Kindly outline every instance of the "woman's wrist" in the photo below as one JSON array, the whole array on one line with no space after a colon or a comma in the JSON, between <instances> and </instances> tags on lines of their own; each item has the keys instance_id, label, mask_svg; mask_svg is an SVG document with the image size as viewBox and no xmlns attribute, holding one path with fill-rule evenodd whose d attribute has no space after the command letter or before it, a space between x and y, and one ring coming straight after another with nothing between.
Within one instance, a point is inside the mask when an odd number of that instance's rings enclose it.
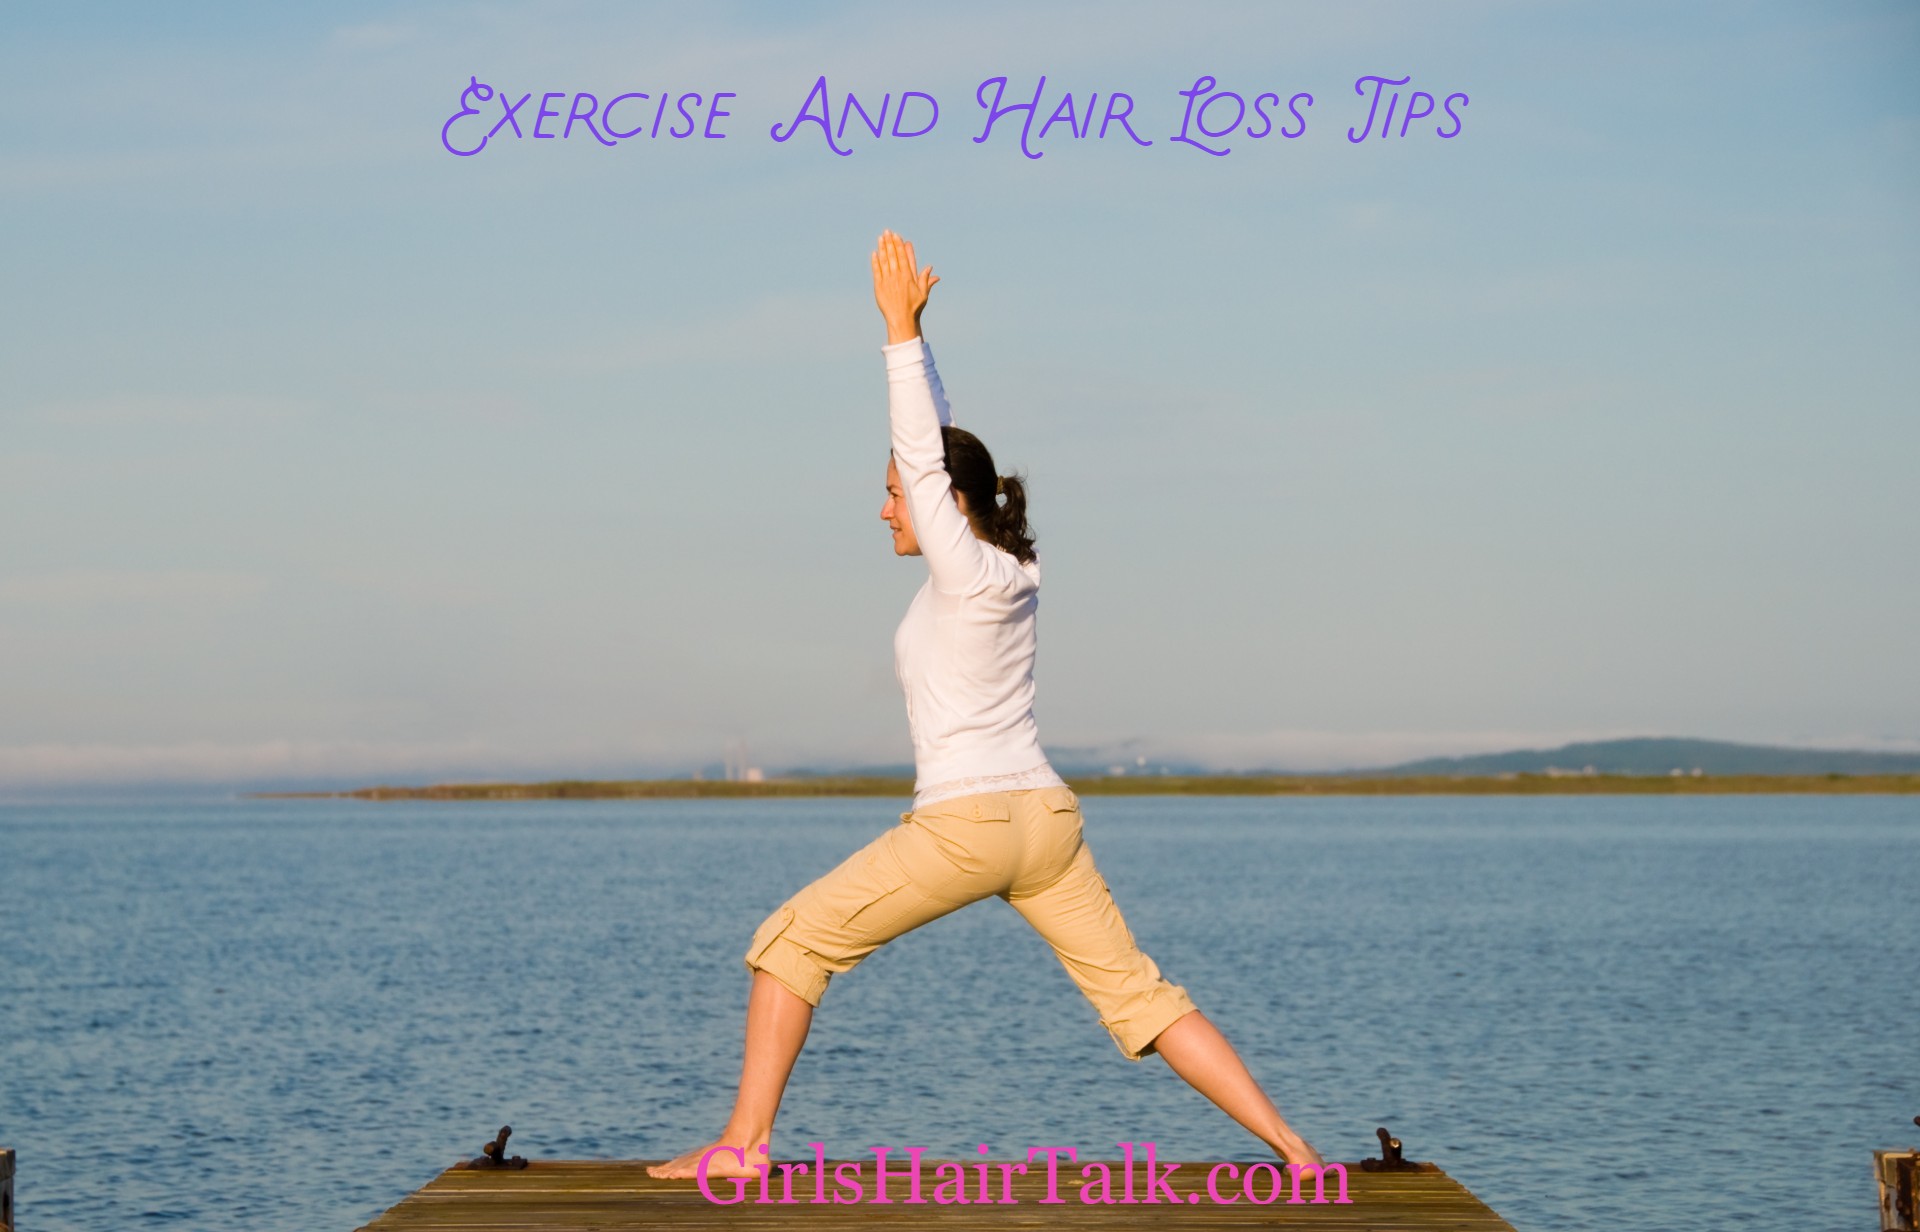
<instances>
[{"instance_id":1,"label":"woman's wrist","mask_svg":"<svg viewBox=\"0 0 1920 1232\"><path fill-rule=\"evenodd\" d=\"M920 336L919 319L917 313L914 317L897 319L889 317L886 322L888 339L888 346L912 340Z\"/></svg>"}]
</instances>

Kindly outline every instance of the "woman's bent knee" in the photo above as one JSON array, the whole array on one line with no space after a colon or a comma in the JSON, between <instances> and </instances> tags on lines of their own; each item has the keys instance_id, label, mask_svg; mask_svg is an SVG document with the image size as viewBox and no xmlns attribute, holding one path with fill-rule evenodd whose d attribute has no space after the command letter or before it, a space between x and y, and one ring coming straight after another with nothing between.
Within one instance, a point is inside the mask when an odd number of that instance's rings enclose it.
<instances>
[{"instance_id":1,"label":"woman's bent knee","mask_svg":"<svg viewBox=\"0 0 1920 1232\"><path fill-rule=\"evenodd\" d=\"M756 931L744 957L748 970L764 971L809 1004L817 1009L832 974L816 956L787 935L797 916L791 904L784 904L765 920Z\"/></svg>"},{"instance_id":2,"label":"woman's bent knee","mask_svg":"<svg viewBox=\"0 0 1920 1232\"><path fill-rule=\"evenodd\" d=\"M1156 1052L1155 1042L1162 1033L1186 1015L1197 1011L1197 1007L1183 988L1164 981L1145 996L1127 1005L1121 1012L1125 1016L1111 1017L1103 1014L1102 1021L1121 1053L1130 1061L1140 1061Z\"/></svg>"}]
</instances>

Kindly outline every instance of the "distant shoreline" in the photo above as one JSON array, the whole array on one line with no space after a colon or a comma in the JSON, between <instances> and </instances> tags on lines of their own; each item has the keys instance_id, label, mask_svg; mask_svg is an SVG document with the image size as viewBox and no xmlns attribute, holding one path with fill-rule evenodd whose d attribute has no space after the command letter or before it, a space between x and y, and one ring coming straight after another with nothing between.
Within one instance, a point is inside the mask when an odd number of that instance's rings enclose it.
<instances>
[{"instance_id":1,"label":"distant shoreline","mask_svg":"<svg viewBox=\"0 0 1920 1232\"><path fill-rule=\"evenodd\" d=\"M1070 787L1079 795L1312 796L1325 795L1665 795L1782 794L1920 794L1920 774L1878 775L1667 775L1649 776L1522 773L1498 776L1181 776L1167 775L1067 777ZM448 784L421 787L375 786L342 791L249 793L249 799L358 799L374 801L551 800L847 797L912 797L912 780L892 777L823 776L759 781L639 780Z\"/></svg>"}]
</instances>

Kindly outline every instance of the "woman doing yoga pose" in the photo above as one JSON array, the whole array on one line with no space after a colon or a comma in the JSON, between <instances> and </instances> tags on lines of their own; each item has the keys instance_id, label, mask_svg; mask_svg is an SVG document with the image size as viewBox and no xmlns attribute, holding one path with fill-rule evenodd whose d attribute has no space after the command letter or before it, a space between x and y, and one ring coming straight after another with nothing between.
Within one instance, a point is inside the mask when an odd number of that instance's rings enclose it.
<instances>
[{"instance_id":1,"label":"woman doing yoga pose","mask_svg":"<svg viewBox=\"0 0 1920 1232\"><path fill-rule=\"evenodd\" d=\"M896 666L905 694L916 759L915 807L888 831L781 905L756 931L744 959L752 972L741 1079L732 1116L718 1138L648 1170L655 1177L695 1177L705 1156L708 1176L752 1176L766 1162L781 1096L829 979L852 968L887 941L988 895L1005 899L1045 938L1128 1060L1158 1053L1175 1072L1291 1164L1319 1164L1321 1158L1283 1119L1225 1037L1136 945L1084 841L1077 797L1047 764L1032 715L1038 570L1020 480L997 475L979 439L952 425L946 398L918 324L936 276L916 266L913 246L888 230L871 256L875 298L885 323L892 445L882 517L892 529L895 554L925 558L929 574L895 635Z\"/></svg>"}]
</instances>

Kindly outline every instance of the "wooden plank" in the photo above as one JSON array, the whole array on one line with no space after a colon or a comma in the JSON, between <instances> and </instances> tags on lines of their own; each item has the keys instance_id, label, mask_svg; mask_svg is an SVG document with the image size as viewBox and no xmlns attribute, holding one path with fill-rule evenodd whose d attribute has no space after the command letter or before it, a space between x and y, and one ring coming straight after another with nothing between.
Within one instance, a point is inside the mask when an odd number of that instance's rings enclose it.
<instances>
[{"instance_id":1,"label":"wooden plank","mask_svg":"<svg viewBox=\"0 0 1920 1232\"><path fill-rule=\"evenodd\" d=\"M1215 1204L1204 1190L1213 1161L1182 1163L1169 1184L1180 1201L1146 1203L1145 1163L1135 1160L1135 1204L1087 1204L1079 1201L1080 1165L1061 1160L1054 1203L1048 1203L1044 1160L1038 1160L1005 1191L998 1161L989 1163L989 1203L933 1203L936 1159L922 1158L922 1204L908 1204L909 1183L899 1179L907 1160L888 1158L888 1204L875 1202L874 1161L844 1161L857 1172L866 1202L815 1204L812 1174L796 1176L792 1204L759 1203L757 1181L738 1205L716 1205L691 1181L658 1181L644 1172L649 1161L535 1161L522 1170L447 1170L358 1232L405 1232L416 1228L455 1232L556 1232L614 1228L776 1232L804 1228L898 1229L963 1226L972 1229L1062 1228L1098 1232L1154 1228L1205 1229L1297 1228L1341 1232L1511 1232L1512 1227L1445 1172L1428 1163L1403 1172L1368 1172L1348 1163L1348 1204L1337 1204L1338 1185L1330 1179L1325 1204L1313 1203L1311 1181L1297 1206L1286 1192L1270 1206L1243 1197L1233 1204ZM1123 1163L1104 1160L1112 1173L1114 1199L1122 1197ZM964 1160L970 1198L977 1198L978 1160ZM1222 1197L1239 1195L1241 1186L1222 1170L1217 1187ZM1265 1199L1274 1179L1264 1168L1257 1173L1255 1194ZM770 1184L770 1198L782 1196L777 1173ZM721 1196L732 1196L734 1188L723 1183L713 1187ZM1234 1161L1242 1174L1252 1161Z\"/></svg>"}]
</instances>

